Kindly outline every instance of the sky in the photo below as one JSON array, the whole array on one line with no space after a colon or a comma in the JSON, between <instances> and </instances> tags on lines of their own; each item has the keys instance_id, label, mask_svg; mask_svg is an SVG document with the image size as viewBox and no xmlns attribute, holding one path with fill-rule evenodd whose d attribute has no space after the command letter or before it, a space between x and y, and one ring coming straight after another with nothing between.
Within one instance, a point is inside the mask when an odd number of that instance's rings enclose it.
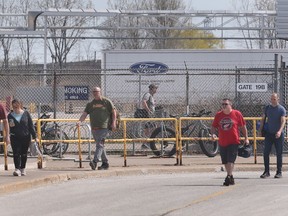
<instances>
[{"instance_id":1,"label":"sky","mask_svg":"<svg viewBox=\"0 0 288 216\"><path fill-rule=\"evenodd\" d=\"M229 10L233 9L232 2L238 2L241 0L185 0L186 4L187 5L191 5L194 10ZM94 0L95 8L96 9L107 9L107 1L105 0Z\"/></svg>"},{"instance_id":2,"label":"sky","mask_svg":"<svg viewBox=\"0 0 288 216\"><path fill-rule=\"evenodd\" d=\"M191 9L198 10L233 10L233 6L232 2L239 2L243 0L185 0L187 7L190 7ZM97 10L109 9L107 5L107 1L105 0L92 0L95 6L95 9ZM94 45L96 48L95 52L96 54L96 59L101 58L101 52L102 48L101 45L102 43L100 39L99 41L95 41ZM73 57L77 60L83 60L81 59L80 59L76 56ZM225 46L234 46L233 44L231 45L227 44L227 42L226 42ZM79 55L79 53L81 53L80 49L75 55ZM79 45L79 47L84 47L81 45Z\"/></svg>"},{"instance_id":3,"label":"sky","mask_svg":"<svg viewBox=\"0 0 288 216\"><path fill-rule=\"evenodd\" d=\"M187 7L190 7L191 9L198 10L234 10L233 7L233 3L243 1L241 0L185 0ZM86 46L88 45L77 42L79 44L74 47L74 52L70 52L68 56L69 60L72 61L76 61L87 60L87 52L84 47L88 47ZM102 55L101 51L102 49L102 45L103 41L99 40L94 40L93 43L93 48L94 52L89 52L90 59L96 57L96 59L101 59ZM95 6L94 8L100 10L102 10L109 9L107 5L107 0L92 0ZM235 48L234 42L225 41L225 47L228 48ZM49 56L46 62L50 62L52 61ZM41 49L40 48L39 53L40 55L43 54Z\"/></svg>"}]
</instances>

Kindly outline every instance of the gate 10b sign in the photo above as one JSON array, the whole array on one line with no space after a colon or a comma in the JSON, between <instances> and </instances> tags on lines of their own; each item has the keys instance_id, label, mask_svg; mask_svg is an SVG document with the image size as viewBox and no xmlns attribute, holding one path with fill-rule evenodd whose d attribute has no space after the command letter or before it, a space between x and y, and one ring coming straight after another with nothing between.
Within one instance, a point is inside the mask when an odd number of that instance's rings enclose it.
<instances>
[{"instance_id":1,"label":"gate 10b sign","mask_svg":"<svg viewBox=\"0 0 288 216\"><path fill-rule=\"evenodd\" d=\"M87 86L66 86L64 87L65 91L65 100L88 100L89 98L89 87Z\"/></svg>"},{"instance_id":2,"label":"gate 10b sign","mask_svg":"<svg viewBox=\"0 0 288 216\"><path fill-rule=\"evenodd\" d=\"M240 92L266 92L268 88L267 85L268 87L267 83L237 83L237 91Z\"/></svg>"}]
</instances>

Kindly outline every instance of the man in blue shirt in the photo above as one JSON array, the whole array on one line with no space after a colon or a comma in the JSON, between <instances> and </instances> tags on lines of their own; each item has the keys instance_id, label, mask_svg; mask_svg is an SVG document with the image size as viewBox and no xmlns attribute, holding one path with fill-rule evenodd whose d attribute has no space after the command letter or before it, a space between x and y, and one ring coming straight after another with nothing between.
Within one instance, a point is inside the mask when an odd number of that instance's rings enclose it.
<instances>
[{"instance_id":1,"label":"man in blue shirt","mask_svg":"<svg viewBox=\"0 0 288 216\"><path fill-rule=\"evenodd\" d=\"M267 119L267 133L265 134L264 149L264 165L265 169L263 174L259 178L266 178L270 176L269 157L273 143L275 146L277 158L277 170L275 178L282 178L282 159L284 140L284 134L283 130L285 125L285 121L286 111L284 107L279 104L279 97L277 93L273 93L271 96L271 104L266 107L263 115L261 121L259 132L261 132L264 124L264 119Z\"/></svg>"}]
</instances>

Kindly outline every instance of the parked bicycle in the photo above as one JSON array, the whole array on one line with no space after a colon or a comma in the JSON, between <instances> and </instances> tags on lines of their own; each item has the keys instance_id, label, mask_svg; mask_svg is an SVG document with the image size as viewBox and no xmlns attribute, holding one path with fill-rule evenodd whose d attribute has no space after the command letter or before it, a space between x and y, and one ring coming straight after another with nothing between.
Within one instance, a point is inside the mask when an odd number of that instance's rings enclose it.
<instances>
[{"instance_id":1,"label":"parked bicycle","mask_svg":"<svg viewBox=\"0 0 288 216\"><path fill-rule=\"evenodd\" d=\"M41 121L41 134L42 140L49 140L51 141L49 142L44 142L42 143L43 151L44 154L52 156L59 156L61 150L61 155L65 154L68 148L69 144L67 143L60 142L56 141L54 142L50 140L68 140L68 136L65 132L61 130L60 125L55 122ZM7 147L7 155L11 157L13 157L13 152L10 144ZM40 119L49 119L51 115L47 114L48 113L43 113L40 117ZM34 127L35 125L35 130L37 130L37 125L35 122ZM30 153L29 150L28 153Z\"/></svg>"},{"instance_id":2,"label":"parked bicycle","mask_svg":"<svg viewBox=\"0 0 288 216\"><path fill-rule=\"evenodd\" d=\"M69 140L68 136L65 132L61 130L60 125L55 122L51 122L43 121L45 122L41 122L41 136L43 140ZM62 155L65 154L68 148L69 144L67 143L60 142L56 141L58 142L44 142L42 143L44 155L45 154L52 156L56 156L60 155L60 150ZM39 118L44 119L49 119L51 115L49 115L45 113Z\"/></svg>"},{"instance_id":3,"label":"parked bicycle","mask_svg":"<svg viewBox=\"0 0 288 216\"><path fill-rule=\"evenodd\" d=\"M191 137L195 134L202 138L211 138L211 133L210 128L201 120L195 120L185 126L181 128L181 133L182 137ZM150 142L150 147L155 155L158 156L164 155L165 156L173 156L176 152L176 145L175 141L161 141L159 142L153 141ZM217 155L218 151L218 142L210 140L198 140L202 152L209 157L213 157ZM175 137L175 131L168 126L162 123L162 125L153 131L150 138L171 138ZM211 115L211 111L202 110L198 113L193 113L189 116L194 117L199 117ZM186 141L182 141L182 151L183 147L187 146L189 141L184 140ZM169 116L172 117L177 117L175 116Z\"/></svg>"}]
</instances>

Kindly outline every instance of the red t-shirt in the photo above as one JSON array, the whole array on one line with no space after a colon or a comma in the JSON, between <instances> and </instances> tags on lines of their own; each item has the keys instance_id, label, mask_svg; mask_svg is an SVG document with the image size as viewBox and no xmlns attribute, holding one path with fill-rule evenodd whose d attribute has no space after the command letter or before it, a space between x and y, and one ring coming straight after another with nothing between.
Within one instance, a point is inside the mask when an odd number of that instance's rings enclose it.
<instances>
[{"instance_id":1,"label":"red t-shirt","mask_svg":"<svg viewBox=\"0 0 288 216\"><path fill-rule=\"evenodd\" d=\"M237 110L232 110L229 114L225 114L221 111L217 113L212 124L212 126L218 129L219 143L220 146L224 147L233 144L240 144L240 140L238 127L242 127L246 124L241 113Z\"/></svg>"},{"instance_id":2,"label":"red t-shirt","mask_svg":"<svg viewBox=\"0 0 288 216\"><path fill-rule=\"evenodd\" d=\"M0 103L0 119L6 119L7 117L7 116L6 112L4 108Z\"/></svg>"}]
</instances>

